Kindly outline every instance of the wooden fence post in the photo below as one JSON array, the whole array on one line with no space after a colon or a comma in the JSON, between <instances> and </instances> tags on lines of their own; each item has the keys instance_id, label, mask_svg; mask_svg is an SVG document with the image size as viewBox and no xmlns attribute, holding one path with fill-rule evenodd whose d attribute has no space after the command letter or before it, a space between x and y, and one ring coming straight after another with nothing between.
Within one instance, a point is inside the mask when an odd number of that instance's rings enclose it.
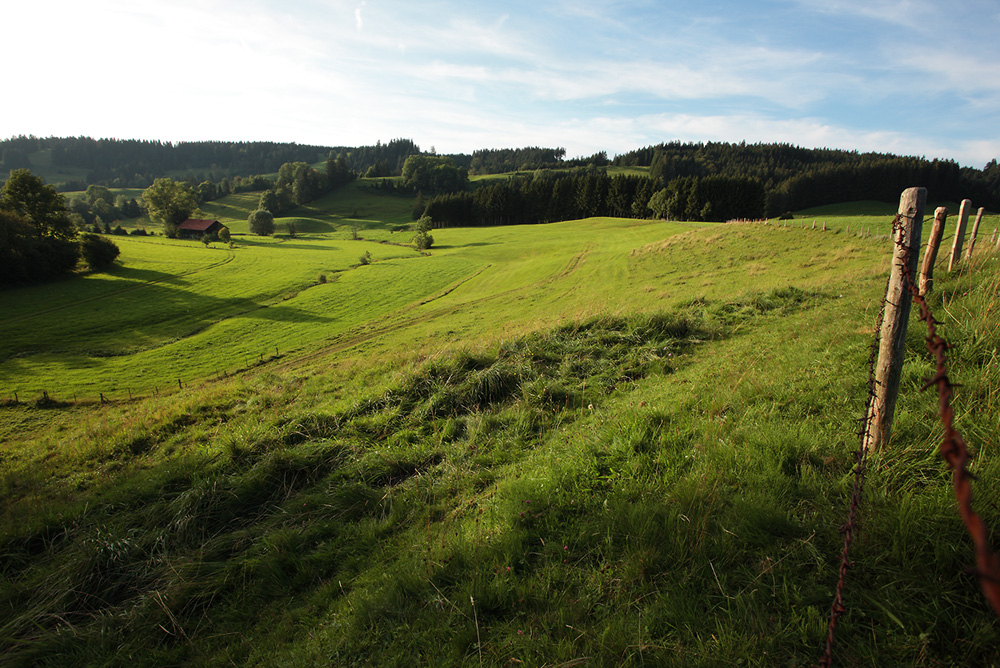
<instances>
[{"instance_id":1,"label":"wooden fence post","mask_svg":"<svg viewBox=\"0 0 1000 668\"><path fill-rule=\"evenodd\" d=\"M870 405L863 447L868 451L878 449L888 438L892 425L903 361L905 338L912 300L907 272L911 280L915 277L918 259L924 209L927 193L926 188L909 188L902 193L899 207L900 227L894 240L890 279L887 288L884 315L881 326L879 355L877 363L875 395Z\"/></svg>"},{"instance_id":2,"label":"wooden fence post","mask_svg":"<svg viewBox=\"0 0 1000 668\"><path fill-rule=\"evenodd\" d=\"M974 222L970 240L966 256L966 261L971 260L975 243L977 238L978 231L984 214L984 207L979 207L976 218Z\"/></svg>"},{"instance_id":3,"label":"wooden fence post","mask_svg":"<svg viewBox=\"0 0 1000 668\"><path fill-rule=\"evenodd\" d=\"M943 237L947 215L947 207L938 207L935 212L934 221L932 229L925 252L919 282L920 295L926 295L931 291L933 284L933 271L941 241Z\"/></svg>"},{"instance_id":4,"label":"wooden fence post","mask_svg":"<svg viewBox=\"0 0 1000 668\"><path fill-rule=\"evenodd\" d=\"M971 207L971 200L966 199L961 202L958 221L949 262L948 272L951 272L960 257L964 241L964 237Z\"/></svg>"}]
</instances>

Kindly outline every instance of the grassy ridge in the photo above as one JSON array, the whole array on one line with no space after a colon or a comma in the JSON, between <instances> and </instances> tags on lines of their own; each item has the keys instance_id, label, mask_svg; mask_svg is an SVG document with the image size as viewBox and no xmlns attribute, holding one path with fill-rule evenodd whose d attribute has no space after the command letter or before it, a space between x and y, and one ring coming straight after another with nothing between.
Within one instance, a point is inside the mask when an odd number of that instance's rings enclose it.
<instances>
[{"instance_id":1,"label":"grassy ridge","mask_svg":"<svg viewBox=\"0 0 1000 668\"><path fill-rule=\"evenodd\" d=\"M13 665L412 665L415 660L436 665L804 665L816 662L836 577L856 424L864 397L864 364L889 252L884 240L770 225L700 226L599 219L539 227L436 231L433 256L403 256L344 272L335 283L308 289L290 300L304 314L357 316L355 328L321 339L335 325L298 317L260 325L254 336L317 337L307 349L250 372L172 395L107 406L4 407L0 562L6 617L0 618L0 644ZM998 624L964 570L972 559L936 449L935 398L917 392L929 367L914 320L892 448L874 459L847 595L850 611L841 624L838 658L843 665L992 665ZM983 254L971 268L939 278L932 304L952 343L960 428L976 449L977 499L995 498L1000 489L996 454L1000 269L993 254ZM265 300L266 286L316 272L283 260L295 244L295 257L349 257L342 241L316 239L240 247L230 264ZM228 346L241 335L237 317L214 324ZM1000 520L995 506L979 503L989 524ZM337 300L320 299L320 288L341 288ZM185 257L220 255L196 244ZM196 295L218 283L206 277Z\"/></svg>"}]
</instances>

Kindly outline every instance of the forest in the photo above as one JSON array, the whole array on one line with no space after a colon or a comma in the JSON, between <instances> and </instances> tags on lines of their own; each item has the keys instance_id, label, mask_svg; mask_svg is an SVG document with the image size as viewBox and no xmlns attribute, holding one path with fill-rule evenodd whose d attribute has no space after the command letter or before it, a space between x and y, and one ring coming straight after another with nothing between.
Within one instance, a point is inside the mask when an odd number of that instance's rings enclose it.
<instances>
[{"instance_id":1,"label":"forest","mask_svg":"<svg viewBox=\"0 0 1000 668\"><path fill-rule=\"evenodd\" d=\"M146 188L162 175L190 182L203 202L234 192L282 190L275 182L291 183L290 164L301 177L305 166L326 161L340 171L337 184L358 177L392 179L373 187L385 192L417 197L414 216L431 215L436 226L481 225L548 222L595 215L704 221L768 217L819 205L858 200L892 201L901 190L916 183L928 189L938 201L972 199L991 209L1000 208L1000 167L994 159L982 169L962 167L955 161L831 149L808 149L782 143L669 142L630 151L608 159L606 152L567 160L565 148L479 149L470 154L437 154L435 150L424 151L410 138L356 147L330 147L262 142L169 142L133 140L20 136L0 141L0 172L44 167L79 170L80 178L51 184L59 191L83 190L90 186ZM298 193L273 207L275 213L313 198L330 187L317 176L313 184L300 181ZM506 180L469 181L466 175L511 174ZM80 212L89 223L94 216Z\"/></svg>"}]
</instances>

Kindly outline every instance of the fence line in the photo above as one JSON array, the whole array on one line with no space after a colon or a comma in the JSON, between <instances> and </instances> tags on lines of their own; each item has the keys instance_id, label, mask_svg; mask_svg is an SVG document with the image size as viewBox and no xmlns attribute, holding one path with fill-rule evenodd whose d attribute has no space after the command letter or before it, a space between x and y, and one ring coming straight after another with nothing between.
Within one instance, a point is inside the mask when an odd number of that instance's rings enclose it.
<instances>
[{"instance_id":1,"label":"fence line","mask_svg":"<svg viewBox=\"0 0 1000 668\"><path fill-rule=\"evenodd\" d=\"M975 546L976 575L984 595L996 614L1000 617L1000 557L991 549L987 526L972 508L972 474L968 469L969 453L963 438L954 425L954 412L951 406L954 386L948 377L946 353L950 345L936 332L938 324L920 290L915 277L916 256L919 252L919 236L914 244L901 229L903 216L915 217L916 212L903 212L904 206L901 198L900 212L893 221L894 254L893 272L898 268L909 297L919 307L919 319L927 325L926 345L936 364L936 373L920 391L936 387L938 394L939 412L944 429L944 436L940 446L941 456L952 471L954 493L958 503L960 515ZM847 610L843 602L846 574L851 565L849 552L853 539L867 464L867 439L875 414L872 409L876 403L881 381L877 379L875 351L881 348L882 329L893 276L889 277L883 298L875 336L869 351L869 392L860 436L861 444L856 454L855 478L847 522L841 529L844 539L837 586L831 610L824 650L819 665L823 668L832 667L836 626L839 619Z\"/></svg>"},{"instance_id":2,"label":"fence line","mask_svg":"<svg viewBox=\"0 0 1000 668\"><path fill-rule=\"evenodd\" d=\"M60 400L46 389L37 389L30 393L36 399L27 399L28 392L23 389L19 391L11 391L10 397L0 399L0 407L32 404L44 408L64 407L71 405L94 404L107 405L114 404L116 400L111 391L92 391L93 399L78 399L84 395L75 394L71 400ZM273 355L261 352L255 356L245 356L245 366L232 371L223 368L213 370L213 374L192 382L201 385L211 381L230 377L253 368L281 358L280 350L275 346ZM154 396L159 397L161 387L166 392L175 381L179 391L192 387L192 383L176 377L176 379L163 379L161 384L147 389L147 393L143 394L130 387L126 387L116 390L119 401L126 400L130 401Z\"/></svg>"}]
</instances>

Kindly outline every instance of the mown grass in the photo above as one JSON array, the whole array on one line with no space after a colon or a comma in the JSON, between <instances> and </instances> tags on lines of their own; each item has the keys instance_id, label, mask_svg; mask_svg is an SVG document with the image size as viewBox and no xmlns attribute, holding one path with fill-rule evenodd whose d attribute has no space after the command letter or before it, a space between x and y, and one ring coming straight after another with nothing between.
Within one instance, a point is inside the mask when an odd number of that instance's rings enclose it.
<instances>
[{"instance_id":1,"label":"mown grass","mask_svg":"<svg viewBox=\"0 0 1000 668\"><path fill-rule=\"evenodd\" d=\"M699 226L593 219L550 227L434 231L438 250L405 262L423 269L411 282L453 269L456 279L418 288L399 309L372 308L364 330L246 373L171 395L105 406L3 407L1 574L0 644L10 665L601 665L805 665L817 662L836 577L858 417L865 395L867 349L888 262L888 245L882 240L768 225ZM994 665L998 624L966 570L973 558L950 494L950 477L934 452L940 435L934 397L917 391L930 368L914 318L894 436L886 452L873 457L836 651L839 665ZM959 427L976 451L977 506L991 526L998 522L997 409L997 260L986 252L951 276L941 269L931 303L953 348ZM353 307L375 295L359 269L347 275L365 279ZM252 247L274 254L291 241Z\"/></svg>"}]
</instances>

